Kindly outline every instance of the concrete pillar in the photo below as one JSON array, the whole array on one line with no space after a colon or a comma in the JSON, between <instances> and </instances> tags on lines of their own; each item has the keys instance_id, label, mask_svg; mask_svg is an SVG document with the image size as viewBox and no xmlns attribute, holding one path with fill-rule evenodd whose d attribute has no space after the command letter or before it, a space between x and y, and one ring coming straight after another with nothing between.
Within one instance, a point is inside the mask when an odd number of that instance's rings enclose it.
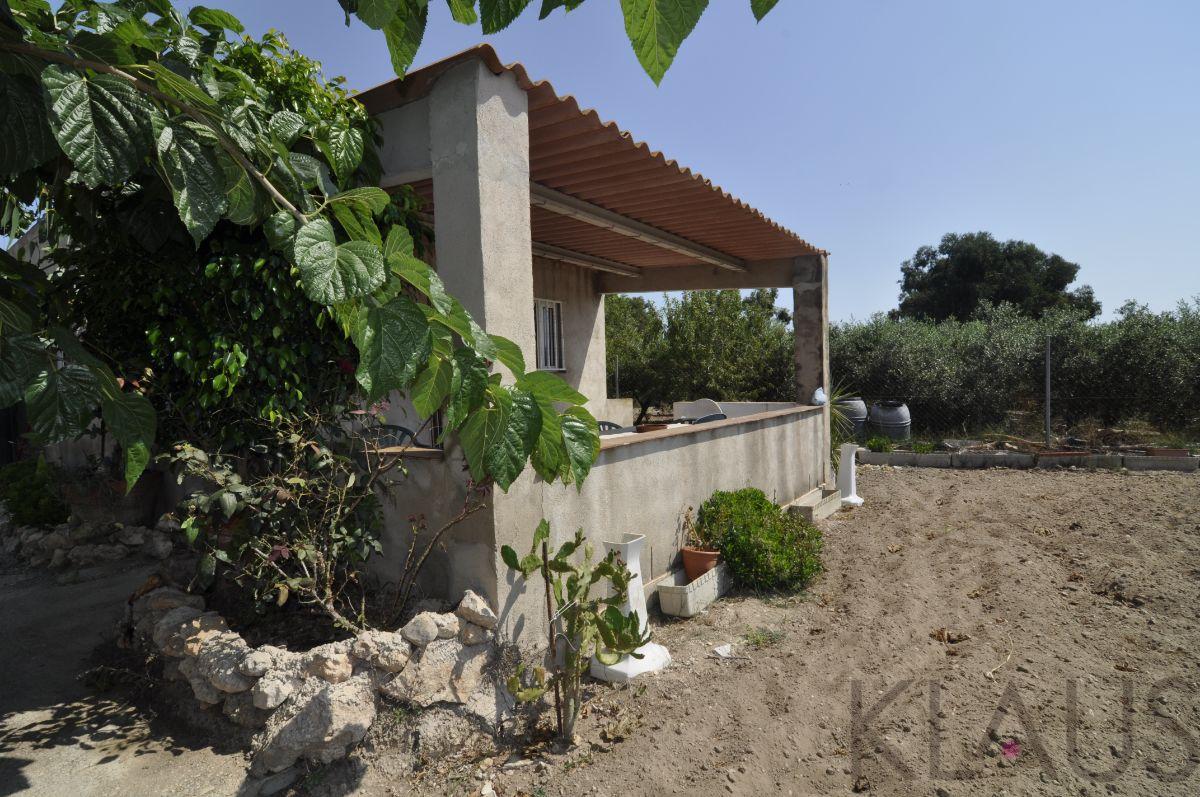
<instances>
[{"instance_id":1,"label":"concrete pillar","mask_svg":"<svg viewBox=\"0 0 1200 797\"><path fill-rule=\"evenodd\" d=\"M828 341L828 259L824 254L797 258L794 263L792 288L794 309L793 315L794 335L795 378L797 401L803 404L810 404L816 387L823 387L827 395L831 391L829 368ZM829 459L830 419L828 403L825 410L822 482L831 483L832 470Z\"/></svg>"},{"instance_id":2,"label":"concrete pillar","mask_svg":"<svg viewBox=\"0 0 1200 797\"><path fill-rule=\"evenodd\" d=\"M479 60L473 59L451 69L438 80L429 96L429 139L433 180L435 241L437 269L450 294L457 297L485 330L511 339L520 346L528 363L532 364L535 351L533 323L533 288L530 213L529 143L527 97L512 74L495 75Z\"/></svg>"},{"instance_id":3,"label":"concrete pillar","mask_svg":"<svg viewBox=\"0 0 1200 797\"><path fill-rule=\"evenodd\" d=\"M494 75L480 60L472 59L452 68L439 78L428 96L429 151L433 185L436 268L449 293L458 299L486 332L510 338L521 347L529 369L534 364L533 283L530 213L529 139L527 97L512 74ZM516 637L513 578L500 558L500 544L509 543L524 555L540 518L513 512L511 496L499 496L498 490L489 507L468 519L445 543L451 558L445 591L448 598L455 601L467 587L480 593L504 615L508 636ZM460 481L467 480L460 450L450 443L446 464ZM525 608L536 622L538 605L533 601ZM430 496L432 500L455 501L455 497Z\"/></svg>"}]
</instances>

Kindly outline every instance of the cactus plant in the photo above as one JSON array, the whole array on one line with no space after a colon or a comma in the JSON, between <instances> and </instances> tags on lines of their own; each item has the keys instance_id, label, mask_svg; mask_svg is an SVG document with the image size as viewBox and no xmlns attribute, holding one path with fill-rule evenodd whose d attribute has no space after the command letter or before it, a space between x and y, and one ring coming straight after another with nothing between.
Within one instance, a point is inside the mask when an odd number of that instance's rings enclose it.
<instances>
[{"instance_id":1,"label":"cactus plant","mask_svg":"<svg viewBox=\"0 0 1200 797\"><path fill-rule=\"evenodd\" d=\"M572 742L580 707L581 682L593 655L604 664L614 664L626 655L642 658L635 650L650 641L650 634L641 632L640 620L636 612L623 613L619 607L626 600L631 573L612 550L601 560L593 562L593 551L581 529L551 557L548 545L550 526L544 518L536 530L530 552L521 559L510 546L503 546L501 552L504 563L527 579L539 570L545 583L551 676L547 680L538 667L530 684L525 685L521 667L509 681L509 690L519 701L539 700L552 687L554 691L559 736L568 743ZM593 586L607 580L611 586L610 594L604 597L592 596ZM565 642L561 664L558 655L559 640ZM581 550L583 558L572 558Z\"/></svg>"}]
</instances>

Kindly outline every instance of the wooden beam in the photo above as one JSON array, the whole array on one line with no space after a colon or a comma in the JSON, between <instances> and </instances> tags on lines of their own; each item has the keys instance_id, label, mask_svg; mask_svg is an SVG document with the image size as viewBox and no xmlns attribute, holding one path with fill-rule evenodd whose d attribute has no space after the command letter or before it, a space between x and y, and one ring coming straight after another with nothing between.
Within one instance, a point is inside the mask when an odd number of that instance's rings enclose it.
<instances>
[{"instance_id":1,"label":"wooden beam","mask_svg":"<svg viewBox=\"0 0 1200 797\"><path fill-rule=\"evenodd\" d=\"M532 245L532 255L579 266L585 268L640 279L643 274L642 269L597 256L576 251L553 245L541 243L534 241Z\"/></svg>"},{"instance_id":2,"label":"wooden beam","mask_svg":"<svg viewBox=\"0 0 1200 797\"><path fill-rule=\"evenodd\" d=\"M675 252L714 266L731 271L746 272L745 262L728 255L582 200L535 183L531 183L531 205L636 239L648 244Z\"/></svg>"}]
</instances>

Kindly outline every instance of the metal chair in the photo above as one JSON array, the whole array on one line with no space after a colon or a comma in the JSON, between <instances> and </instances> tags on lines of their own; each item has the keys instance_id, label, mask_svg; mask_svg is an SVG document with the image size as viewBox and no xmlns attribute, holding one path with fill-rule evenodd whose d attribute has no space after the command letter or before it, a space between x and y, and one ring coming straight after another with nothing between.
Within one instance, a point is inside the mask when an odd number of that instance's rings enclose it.
<instances>
[{"instance_id":1,"label":"metal chair","mask_svg":"<svg viewBox=\"0 0 1200 797\"><path fill-rule=\"evenodd\" d=\"M397 447L405 445L406 441L411 440L414 445L418 445L413 431L405 427L391 424L380 424L363 430L363 436L373 439L376 447L381 448Z\"/></svg>"},{"instance_id":2,"label":"metal chair","mask_svg":"<svg viewBox=\"0 0 1200 797\"><path fill-rule=\"evenodd\" d=\"M693 425L697 425L715 421L723 420L727 419L727 415L724 413L713 413L695 419L689 422Z\"/></svg>"},{"instance_id":3,"label":"metal chair","mask_svg":"<svg viewBox=\"0 0 1200 797\"><path fill-rule=\"evenodd\" d=\"M613 422L600 420L602 421L598 421L598 427L600 432L615 432L620 431L623 427Z\"/></svg>"}]
</instances>

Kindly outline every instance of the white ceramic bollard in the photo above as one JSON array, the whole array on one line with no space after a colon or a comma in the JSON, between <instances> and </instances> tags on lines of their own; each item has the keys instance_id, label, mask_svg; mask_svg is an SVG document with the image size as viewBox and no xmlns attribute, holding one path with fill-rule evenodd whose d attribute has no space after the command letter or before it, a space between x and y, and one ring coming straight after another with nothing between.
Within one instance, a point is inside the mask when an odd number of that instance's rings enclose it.
<instances>
[{"instance_id":1,"label":"white ceramic bollard","mask_svg":"<svg viewBox=\"0 0 1200 797\"><path fill-rule=\"evenodd\" d=\"M662 670L671 664L671 657L667 648L651 641L637 649L640 659L626 656L613 665L604 665L593 657L590 667L591 675L598 679L614 683L623 683L640 674ZM642 633L648 628L648 614L640 565L641 554L645 541L645 535L625 534L621 542L604 542L606 550L616 550L618 555L626 564L631 573L626 601L619 607L623 614L627 614L632 610L637 612Z\"/></svg>"},{"instance_id":2,"label":"white ceramic bollard","mask_svg":"<svg viewBox=\"0 0 1200 797\"><path fill-rule=\"evenodd\" d=\"M837 483L841 496L841 505L846 506L859 506L863 505L863 499L856 494L856 462L855 453L858 447L855 443L845 443L840 447L839 466L837 477Z\"/></svg>"}]
</instances>

